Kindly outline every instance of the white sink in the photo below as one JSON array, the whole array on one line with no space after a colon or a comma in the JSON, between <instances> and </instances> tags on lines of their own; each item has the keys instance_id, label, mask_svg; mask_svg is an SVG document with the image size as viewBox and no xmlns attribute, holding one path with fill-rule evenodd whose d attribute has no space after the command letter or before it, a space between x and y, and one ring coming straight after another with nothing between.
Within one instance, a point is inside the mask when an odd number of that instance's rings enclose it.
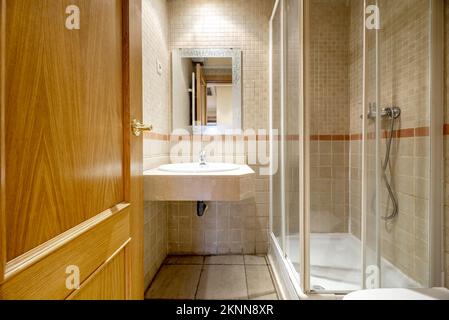
<instances>
[{"instance_id":1,"label":"white sink","mask_svg":"<svg viewBox=\"0 0 449 320\"><path fill-rule=\"evenodd\" d=\"M222 163L208 163L205 165L201 165L198 163L179 163L177 164L170 164L159 166L158 170L166 172L181 173L206 173L223 172L227 172L239 170L240 166L234 164Z\"/></svg>"},{"instance_id":2,"label":"white sink","mask_svg":"<svg viewBox=\"0 0 449 320\"><path fill-rule=\"evenodd\" d=\"M210 163L201 167L199 163L181 163L177 164L165 165L158 168L144 171L145 195L145 201L211 201L222 202L226 201L237 202L255 197L255 172L247 165L239 165L220 163Z\"/></svg>"}]
</instances>

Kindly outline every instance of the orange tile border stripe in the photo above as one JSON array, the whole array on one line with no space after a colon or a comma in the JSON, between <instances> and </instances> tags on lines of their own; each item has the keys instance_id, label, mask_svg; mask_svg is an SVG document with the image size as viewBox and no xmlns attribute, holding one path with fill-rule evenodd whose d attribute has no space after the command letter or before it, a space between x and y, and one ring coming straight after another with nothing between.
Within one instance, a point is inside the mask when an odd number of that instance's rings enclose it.
<instances>
[{"instance_id":1,"label":"orange tile border stripe","mask_svg":"<svg viewBox=\"0 0 449 320\"><path fill-rule=\"evenodd\" d=\"M445 136L449 135L449 124L444 124L443 133Z\"/></svg>"},{"instance_id":2,"label":"orange tile border stripe","mask_svg":"<svg viewBox=\"0 0 449 320\"><path fill-rule=\"evenodd\" d=\"M419 127L417 128L411 128L396 130L392 133L394 138L401 138L424 137L430 137L430 127ZM362 140L363 135L359 133L354 134L346 135L311 135L310 138L311 141L353 141ZM449 136L449 124L444 126L444 134ZM382 133L382 138L386 138L389 137L389 132L385 130ZM368 133L367 135L368 139L374 139L376 134L372 133Z\"/></svg>"},{"instance_id":3,"label":"orange tile border stripe","mask_svg":"<svg viewBox=\"0 0 449 320\"><path fill-rule=\"evenodd\" d=\"M154 132L145 132L143 136L145 140L163 141L169 141L169 135L156 133Z\"/></svg>"},{"instance_id":4,"label":"orange tile border stripe","mask_svg":"<svg viewBox=\"0 0 449 320\"><path fill-rule=\"evenodd\" d=\"M175 135L161 134L152 132L144 134L144 139L148 140L159 141L172 142L187 141L192 139L195 141L211 142L211 141L220 139L224 141L228 140L239 141L269 141L269 135L215 135L217 136L209 135L202 136L196 135ZM310 135L310 141L353 141L362 140L363 135L358 133L356 134L345 134L323 135ZM408 128L394 131L393 136L395 138L430 137L430 127L419 127L417 128ZM285 135L285 141L296 141L300 140L300 135ZM445 136L449 136L449 124L444 125L443 133ZM383 131L382 137L386 139L389 135L389 131ZM368 139L374 139L374 133L367 133ZM281 136L278 135L274 137L277 141L281 141Z\"/></svg>"}]
</instances>

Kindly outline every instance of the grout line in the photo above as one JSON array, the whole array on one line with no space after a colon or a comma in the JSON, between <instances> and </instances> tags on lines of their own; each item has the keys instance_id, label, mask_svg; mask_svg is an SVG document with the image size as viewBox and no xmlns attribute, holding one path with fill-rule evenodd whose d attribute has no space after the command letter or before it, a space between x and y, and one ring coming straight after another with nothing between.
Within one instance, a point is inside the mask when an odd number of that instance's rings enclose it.
<instances>
[{"instance_id":1,"label":"grout line","mask_svg":"<svg viewBox=\"0 0 449 320\"><path fill-rule=\"evenodd\" d=\"M214 265L219 266L267 266L267 264L244 264L246 263L241 264L237 264L233 263L234 264L205 264L203 265L210 266L216 266ZM200 265L199 263L198 265Z\"/></svg>"},{"instance_id":2,"label":"grout line","mask_svg":"<svg viewBox=\"0 0 449 320\"><path fill-rule=\"evenodd\" d=\"M248 281L247 271L246 268L247 266L245 262L244 255L243 257L244 265L243 263L244 269L245 282L247 295L247 300L250 300L249 290Z\"/></svg>"},{"instance_id":3,"label":"grout line","mask_svg":"<svg viewBox=\"0 0 449 320\"><path fill-rule=\"evenodd\" d=\"M245 264L203 264L206 266L245 266Z\"/></svg>"},{"instance_id":4,"label":"grout line","mask_svg":"<svg viewBox=\"0 0 449 320\"><path fill-rule=\"evenodd\" d=\"M205 260L206 260L204 256L202 256L203 258L203 263L201 269L200 276L199 274L198 282L197 284L195 293L193 301L194 300L198 300L197 297L200 284L201 280L205 265Z\"/></svg>"},{"instance_id":5,"label":"grout line","mask_svg":"<svg viewBox=\"0 0 449 320\"><path fill-rule=\"evenodd\" d=\"M165 261L166 260L165 258L158 270L153 277L149 285L146 289L144 293L144 300L149 300L145 298L147 294L148 293L155 282L163 267L166 266Z\"/></svg>"}]
</instances>

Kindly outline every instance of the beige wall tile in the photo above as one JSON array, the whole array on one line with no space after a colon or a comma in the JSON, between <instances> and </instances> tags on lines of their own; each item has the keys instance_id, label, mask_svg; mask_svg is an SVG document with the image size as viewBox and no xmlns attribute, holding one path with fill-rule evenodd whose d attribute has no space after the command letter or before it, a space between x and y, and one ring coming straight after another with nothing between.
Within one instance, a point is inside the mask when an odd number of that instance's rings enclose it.
<instances>
[{"instance_id":1,"label":"beige wall tile","mask_svg":"<svg viewBox=\"0 0 449 320\"><path fill-rule=\"evenodd\" d=\"M273 6L273 0L250 0L246 1L232 0L214 0L204 6L204 2L192 0L168 0L170 16L170 48L226 48L231 47L243 49L243 116L245 128L262 129L268 129L268 74L269 20Z\"/></svg>"},{"instance_id":2,"label":"beige wall tile","mask_svg":"<svg viewBox=\"0 0 449 320\"><path fill-rule=\"evenodd\" d=\"M145 222L144 231L144 259L145 281L145 285L148 286L165 259L167 255L167 244L168 240L167 233L168 224L167 217L167 207L166 203L148 203L145 204L144 211Z\"/></svg>"},{"instance_id":3,"label":"beige wall tile","mask_svg":"<svg viewBox=\"0 0 449 320\"><path fill-rule=\"evenodd\" d=\"M214 256L206 257L205 262L206 265L243 265L244 263L244 259L242 255L223 255L221 256Z\"/></svg>"},{"instance_id":4,"label":"beige wall tile","mask_svg":"<svg viewBox=\"0 0 449 320\"><path fill-rule=\"evenodd\" d=\"M243 53L243 102L242 102L244 129L268 129L268 76L269 20L273 6L273 0L251 0L247 1L231 0L216 0L205 6L203 2L192 0L168 0L169 20L169 46L170 50L177 48L223 48L232 47L241 49ZM268 178L258 176L256 180L257 194L256 199L250 202L236 203L223 206L216 211L210 210L206 215L206 228L212 227L215 233L202 231L205 235L203 244L197 237L192 253L199 253L212 254L217 252L224 253L255 253L256 247L253 239L248 245L245 230L251 230L256 227L265 230L268 226L254 225L254 218L256 213L261 216L268 216L267 206L269 197ZM246 155L242 152L234 151L236 155L240 154L240 162L246 161ZM178 248L183 243L179 243L171 248ZM254 166L255 171L259 173L258 166ZM198 220L192 213L193 221ZM252 218L240 218L248 215ZM218 203L210 203L212 207Z\"/></svg>"},{"instance_id":5,"label":"beige wall tile","mask_svg":"<svg viewBox=\"0 0 449 320\"><path fill-rule=\"evenodd\" d=\"M153 125L155 132L168 135L170 128L169 87L169 52L168 48L169 42L168 8L165 0L142 0L142 8L143 30L142 36L143 54L143 122ZM145 203L144 259L145 285L149 285L167 255L168 249L168 239L167 230L169 224L172 229L178 226L179 221L173 217L167 220L167 203ZM144 170L152 169L168 162L168 142L144 139L143 151L144 155ZM155 66L157 60L161 62L164 71L162 75L158 74Z\"/></svg>"},{"instance_id":6,"label":"beige wall tile","mask_svg":"<svg viewBox=\"0 0 449 320\"><path fill-rule=\"evenodd\" d=\"M170 256L166 259L165 263L168 265L203 265L204 261L204 257L202 256L195 256L191 255L193 256Z\"/></svg>"}]
</instances>

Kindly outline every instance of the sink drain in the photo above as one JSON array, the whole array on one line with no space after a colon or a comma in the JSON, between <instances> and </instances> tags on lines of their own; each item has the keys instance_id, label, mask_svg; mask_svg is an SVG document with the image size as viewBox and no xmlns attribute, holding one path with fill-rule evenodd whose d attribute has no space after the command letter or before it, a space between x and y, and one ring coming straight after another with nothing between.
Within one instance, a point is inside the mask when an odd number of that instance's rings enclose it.
<instances>
[{"instance_id":1,"label":"sink drain","mask_svg":"<svg viewBox=\"0 0 449 320\"><path fill-rule=\"evenodd\" d=\"M202 217L208 210L208 206L204 201L201 201L197 202L197 213L198 217Z\"/></svg>"}]
</instances>

